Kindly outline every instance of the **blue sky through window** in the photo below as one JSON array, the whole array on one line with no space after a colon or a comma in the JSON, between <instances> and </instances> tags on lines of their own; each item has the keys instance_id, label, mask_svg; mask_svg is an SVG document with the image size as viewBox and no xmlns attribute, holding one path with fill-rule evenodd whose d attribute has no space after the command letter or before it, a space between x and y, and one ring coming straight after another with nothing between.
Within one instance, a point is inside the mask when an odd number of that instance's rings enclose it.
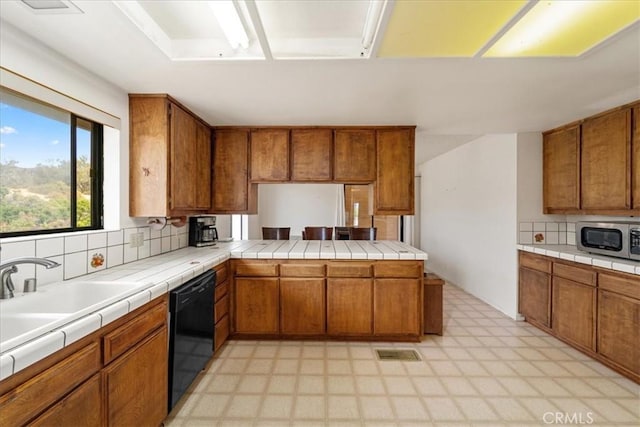
<instances>
[{"instance_id":1,"label":"blue sky through window","mask_svg":"<svg viewBox=\"0 0 640 427\"><path fill-rule=\"evenodd\" d=\"M57 164L59 160L70 160L70 114L61 112L63 116L52 118L45 115L33 112L5 103L0 103L0 162L17 161L19 167L34 167L38 164L45 164L50 165ZM90 132L78 132L77 157L84 156L89 158ZM59 118L66 119L66 122L57 119Z\"/></svg>"}]
</instances>

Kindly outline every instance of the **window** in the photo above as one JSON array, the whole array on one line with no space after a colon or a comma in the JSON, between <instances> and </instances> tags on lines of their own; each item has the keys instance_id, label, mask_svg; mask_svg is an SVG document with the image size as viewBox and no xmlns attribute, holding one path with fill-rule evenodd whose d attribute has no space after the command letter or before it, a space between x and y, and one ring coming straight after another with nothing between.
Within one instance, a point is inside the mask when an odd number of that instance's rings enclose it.
<instances>
[{"instance_id":1,"label":"window","mask_svg":"<svg viewBox=\"0 0 640 427\"><path fill-rule=\"evenodd\" d=\"M103 207L102 202L103 126L99 124L5 88L0 88L0 236L5 237L56 232L97 229L102 228Z\"/></svg>"}]
</instances>

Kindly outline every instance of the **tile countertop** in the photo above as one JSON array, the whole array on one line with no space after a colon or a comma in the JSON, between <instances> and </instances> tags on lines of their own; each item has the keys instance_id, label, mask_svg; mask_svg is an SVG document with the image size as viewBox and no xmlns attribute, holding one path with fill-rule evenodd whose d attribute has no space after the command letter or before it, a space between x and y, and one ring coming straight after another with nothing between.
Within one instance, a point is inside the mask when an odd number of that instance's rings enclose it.
<instances>
[{"instance_id":1,"label":"tile countertop","mask_svg":"<svg viewBox=\"0 0 640 427\"><path fill-rule=\"evenodd\" d=\"M89 314L72 314L51 324L50 328L37 335L26 333L8 340L0 336L0 381L110 323L152 300L176 288L192 278L230 258L263 259L316 259L427 260L426 253L409 245L395 241L315 241L293 240L286 241L256 240L245 240L220 243L210 247L198 248L191 247L141 260L73 279L65 282L84 281L117 281L136 282L141 285L122 300L106 303ZM42 285L41 290L57 284ZM0 322L2 319L2 311L0 306Z\"/></svg>"},{"instance_id":2,"label":"tile countertop","mask_svg":"<svg viewBox=\"0 0 640 427\"><path fill-rule=\"evenodd\" d=\"M562 259L593 266L623 272L640 275L640 262L625 259L593 254L578 250L575 245L526 245L518 244L516 249Z\"/></svg>"}]
</instances>

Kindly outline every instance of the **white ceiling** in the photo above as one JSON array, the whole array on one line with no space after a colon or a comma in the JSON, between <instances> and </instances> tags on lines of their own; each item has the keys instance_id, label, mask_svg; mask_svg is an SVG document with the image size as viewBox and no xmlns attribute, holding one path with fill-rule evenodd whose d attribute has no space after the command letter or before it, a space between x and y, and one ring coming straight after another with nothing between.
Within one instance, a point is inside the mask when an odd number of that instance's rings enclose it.
<instances>
[{"instance_id":1,"label":"white ceiling","mask_svg":"<svg viewBox=\"0 0 640 427\"><path fill-rule=\"evenodd\" d=\"M482 134L542 131L640 98L640 25L636 24L583 57L575 58L509 59L466 58L454 59L389 59L194 61L172 61L110 1L74 1L84 13L47 15L35 14L16 2L3 0L0 4L1 25L11 25L127 92L169 93L212 125L316 125L417 124L417 164ZM311 34L319 28L325 32L327 23L317 22L317 28L308 27ZM266 31L269 18L263 16Z\"/></svg>"}]
</instances>

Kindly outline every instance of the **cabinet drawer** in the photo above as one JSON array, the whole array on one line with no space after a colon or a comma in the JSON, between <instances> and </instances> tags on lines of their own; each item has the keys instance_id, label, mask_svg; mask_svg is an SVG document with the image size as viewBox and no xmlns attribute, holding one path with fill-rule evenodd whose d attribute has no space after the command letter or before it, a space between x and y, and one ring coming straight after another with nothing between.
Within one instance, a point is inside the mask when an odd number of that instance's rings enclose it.
<instances>
[{"instance_id":1,"label":"cabinet drawer","mask_svg":"<svg viewBox=\"0 0 640 427\"><path fill-rule=\"evenodd\" d=\"M280 277L324 277L325 273L325 264L280 264Z\"/></svg>"},{"instance_id":2,"label":"cabinet drawer","mask_svg":"<svg viewBox=\"0 0 640 427\"><path fill-rule=\"evenodd\" d=\"M224 263L213 268L216 272L216 282L218 283L222 283L227 280L228 274L228 270L227 263Z\"/></svg>"},{"instance_id":3,"label":"cabinet drawer","mask_svg":"<svg viewBox=\"0 0 640 427\"><path fill-rule=\"evenodd\" d=\"M420 278L423 274L423 266L421 262L411 261L401 262L392 261L388 262L379 262L374 265L374 273L375 277L409 278Z\"/></svg>"},{"instance_id":4,"label":"cabinet drawer","mask_svg":"<svg viewBox=\"0 0 640 427\"><path fill-rule=\"evenodd\" d=\"M229 313L229 296L228 294L223 296L220 300L215 303L214 314L215 312L215 323L219 322L221 318Z\"/></svg>"},{"instance_id":5,"label":"cabinet drawer","mask_svg":"<svg viewBox=\"0 0 640 427\"><path fill-rule=\"evenodd\" d=\"M327 277L351 277L355 278L362 277L372 277L372 264L370 263L344 262L346 263L329 263L327 266Z\"/></svg>"},{"instance_id":6,"label":"cabinet drawer","mask_svg":"<svg viewBox=\"0 0 640 427\"><path fill-rule=\"evenodd\" d=\"M166 304L158 304L147 311L141 314L126 324L116 329L103 337L104 353L104 363L106 364L125 352L136 344L152 332L166 323L167 317L167 309Z\"/></svg>"},{"instance_id":7,"label":"cabinet drawer","mask_svg":"<svg viewBox=\"0 0 640 427\"><path fill-rule=\"evenodd\" d=\"M236 276L250 276L271 277L278 276L278 264L274 263L243 263L245 262L236 264L235 272Z\"/></svg>"},{"instance_id":8,"label":"cabinet drawer","mask_svg":"<svg viewBox=\"0 0 640 427\"><path fill-rule=\"evenodd\" d=\"M214 292L214 301L219 301L223 296L228 294L229 288L229 283L228 281L224 283L217 285Z\"/></svg>"},{"instance_id":9,"label":"cabinet drawer","mask_svg":"<svg viewBox=\"0 0 640 427\"><path fill-rule=\"evenodd\" d=\"M636 299L640 299L640 279L638 276L619 274L621 275L616 275L605 273L598 273L598 288L621 294Z\"/></svg>"},{"instance_id":10,"label":"cabinet drawer","mask_svg":"<svg viewBox=\"0 0 640 427\"><path fill-rule=\"evenodd\" d=\"M534 254L524 252L520 252L520 258L519 256L520 266L526 267L531 269L548 273L552 273L552 261L542 256Z\"/></svg>"},{"instance_id":11,"label":"cabinet drawer","mask_svg":"<svg viewBox=\"0 0 640 427\"><path fill-rule=\"evenodd\" d=\"M64 397L67 393L99 371L101 366L99 346L97 342L93 342L60 362L54 365L0 397L0 426L15 426L22 425L40 413L49 406Z\"/></svg>"},{"instance_id":12,"label":"cabinet drawer","mask_svg":"<svg viewBox=\"0 0 640 427\"><path fill-rule=\"evenodd\" d=\"M590 268L583 268L576 266L553 262L553 275L557 276L590 286L596 286L596 272Z\"/></svg>"}]
</instances>

